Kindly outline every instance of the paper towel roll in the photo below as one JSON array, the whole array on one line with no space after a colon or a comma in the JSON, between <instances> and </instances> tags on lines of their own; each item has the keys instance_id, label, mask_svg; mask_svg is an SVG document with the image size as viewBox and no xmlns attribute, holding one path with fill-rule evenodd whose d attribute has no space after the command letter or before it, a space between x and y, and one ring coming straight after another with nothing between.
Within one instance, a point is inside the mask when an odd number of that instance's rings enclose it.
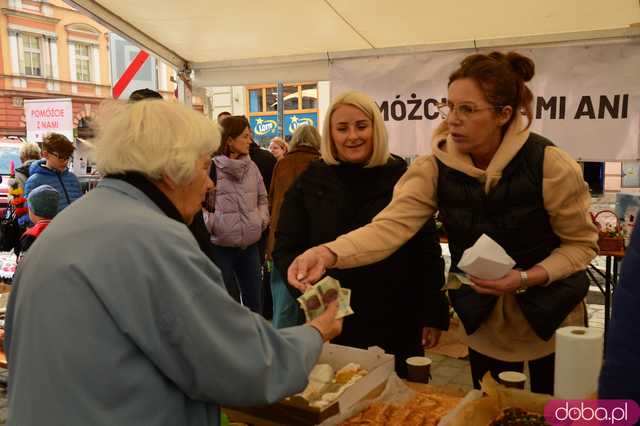
<instances>
[{"instance_id":1,"label":"paper towel roll","mask_svg":"<svg viewBox=\"0 0 640 426\"><path fill-rule=\"evenodd\" d=\"M576 326L562 327L556 331L555 374L554 394L556 398L565 399L585 399L597 391L598 381L603 359L603 330Z\"/></svg>"}]
</instances>

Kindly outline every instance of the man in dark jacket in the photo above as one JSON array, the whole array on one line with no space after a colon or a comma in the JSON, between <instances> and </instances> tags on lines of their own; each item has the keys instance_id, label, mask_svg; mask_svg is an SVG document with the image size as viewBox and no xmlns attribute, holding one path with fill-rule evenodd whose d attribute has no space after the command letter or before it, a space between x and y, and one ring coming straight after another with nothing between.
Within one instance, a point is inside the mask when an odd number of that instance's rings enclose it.
<instances>
[{"instance_id":1,"label":"man in dark jacket","mask_svg":"<svg viewBox=\"0 0 640 426\"><path fill-rule=\"evenodd\" d=\"M270 187L273 170L277 161L275 157L268 151L261 148L256 142L252 140L249 154L251 159L257 166L263 179L267 192ZM269 320L272 315L272 299L269 278L270 275L264 266L265 265L266 245L267 239L269 232L269 227L263 233L258 245L263 272L263 316Z\"/></svg>"},{"instance_id":2,"label":"man in dark jacket","mask_svg":"<svg viewBox=\"0 0 640 426\"><path fill-rule=\"evenodd\" d=\"M257 166L263 178L266 190L268 191L270 187L271 179L274 167L277 161L275 157L268 151L260 148L260 147L256 142L252 140L249 154L251 159Z\"/></svg>"},{"instance_id":3,"label":"man in dark jacket","mask_svg":"<svg viewBox=\"0 0 640 426\"><path fill-rule=\"evenodd\" d=\"M630 245L626 251L619 282L614 293L611 321L609 325L605 358L599 385L599 397L605 399L631 399L640 404L640 351L640 298L640 226L636 226L634 230Z\"/></svg>"}]
</instances>

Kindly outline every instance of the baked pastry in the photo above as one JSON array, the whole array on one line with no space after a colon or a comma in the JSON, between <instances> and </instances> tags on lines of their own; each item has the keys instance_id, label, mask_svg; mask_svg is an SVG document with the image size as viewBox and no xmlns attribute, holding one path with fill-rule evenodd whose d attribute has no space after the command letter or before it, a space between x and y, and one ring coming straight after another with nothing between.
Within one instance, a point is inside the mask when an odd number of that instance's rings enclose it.
<instances>
[{"instance_id":1,"label":"baked pastry","mask_svg":"<svg viewBox=\"0 0 640 426\"><path fill-rule=\"evenodd\" d=\"M350 363L345 366L336 372L334 382L338 384L346 384L351 381L356 375L361 377L367 374L366 370L362 369L360 365L356 363Z\"/></svg>"},{"instance_id":2,"label":"baked pastry","mask_svg":"<svg viewBox=\"0 0 640 426\"><path fill-rule=\"evenodd\" d=\"M300 395L309 402L319 397L332 381L333 380L334 370L329 364L318 364L313 367L309 376L309 382L306 388Z\"/></svg>"},{"instance_id":3,"label":"baked pastry","mask_svg":"<svg viewBox=\"0 0 640 426\"><path fill-rule=\"evenodd\" d=\"M528 412L519 408L506 408L500 416L492 422L489 426L517 426L521 425L534 426L550 426L542 415Z\"/></svg>"},{"instance_id":4,"label":"baked pastry","mask_svg":"<svg viewBox=\"0 0 640 426\"><path fill-rule=\"evenodd\" d=\"M366 410L353 417L342 424L347 426L370 425L384 425L389 424L388 420L393 414L397 407L388 404L374 403Z\"/></svg>"},{"instance_id":5,"label":"baked pastry","mask_svg":"<svg viewBox=\"0 0 640 426\"><path fill-rule=\"evenodd\" d=\"M455 396L433 392L417 392L413 399L402 406L398 406L387 404L376 403L371 405L368 409L349 419L341 425L350 426L367 425L374 426L392 425L415 426L436 426L442 417L451 411L463 398Z\"/></svg>"}]
</instances>

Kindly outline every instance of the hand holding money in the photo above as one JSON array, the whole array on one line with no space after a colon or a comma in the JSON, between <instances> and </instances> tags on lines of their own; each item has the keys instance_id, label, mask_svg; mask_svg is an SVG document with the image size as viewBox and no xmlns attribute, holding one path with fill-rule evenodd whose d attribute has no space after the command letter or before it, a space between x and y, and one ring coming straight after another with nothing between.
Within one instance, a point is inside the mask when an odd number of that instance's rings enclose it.
<instances>
[{"instance_id":1,"label":"hand holding money","mask_svg":"<svg viewBox=\"0 0 640 426\"><path fill-rule=\"evenodd\" d=\"M331 277L327 276L311 288L297 299L301 307L305 314L306 320L310 321L316 318L324 312L329 304L334 300L338 300L338 311L336 317L339 319L354 313L350 306L350 300L351 290L341 288L339 282Z\"/></svg>"},{"instance_id":2,"label":"hand holding money","mask_svg":"<svg viewBox=\"0 0 640 426\"><path fill-rule=\"evenodd\" d=\"M308 323L308 325L314 327L321 335L324 342L327 342L339 335L342 331L343 319L335 318L338 311L338 303L335 301L328 305L324 313L323 313L313 320Z\"/></svg>"}]
</instances>

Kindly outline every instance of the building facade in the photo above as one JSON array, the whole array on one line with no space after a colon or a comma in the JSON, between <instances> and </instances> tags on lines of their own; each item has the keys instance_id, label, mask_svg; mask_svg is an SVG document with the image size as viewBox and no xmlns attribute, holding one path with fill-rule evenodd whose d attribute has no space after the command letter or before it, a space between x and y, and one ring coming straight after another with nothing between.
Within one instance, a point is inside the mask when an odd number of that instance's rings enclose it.
<instances>
[{"instance_id":1,"label":"building facade","mask_svg":"<svg viewBox=\"0 0 640 426\"><path fill-rule=\"evenodd\" d=\"M211 118L215 120L219 113L225 111L237 115L244 115L249 119L254 140L264 147L268 146L271 139L281 135L288 139L299 125L309 124L315 126L321 131L324 117L330 101L330 85L328 81L315 81L313 82L287 82L283 84L283 122L279 124L277 113L278 106L277 89L277 83L265 84L254 84L243 86L224 86L210 87L206 89L206 109Z\"/></svg>"},{"instance_id":2,"label":"building facade","mask_svg":"<svg viewBox=\"0 0 640 426\"><path fill-rule=\"evenodd\" d=\"M110 96L111 82L109 66L108 33L106 29L87 17L77 12L59 0L44 1L24 0L0 0L0 71L0 136L25 136L23 101L27 99L53 98L64 97L72 99L74 116L79 123L83 118L91 115L99 103Z\"/></svg>"},{"instance_id":3,"label":"building facade","mask_svg":"<svg viewBox=\"0 0 640 426\"><path fill-rule=\"evenodd\" d=\"M78 12L61 0L0 0L0 137L13 136L26 137L23 102L30 99L72 98L74 123L78 128L79 137L88 137L87 120L95 114L99 103L112 97L112 85L120 77L113 68L110 47L111 39L118 37L90 18ZM166 99L175 99L175 70L169 65L152 57L145 65L153 75L153 85L147 87L159 90ZM134 56L140 50L131 43L126 46L128 56ZM197 97L194 101L194 108L202 110L202 102Z\"/></svg>"}]
</instances>

